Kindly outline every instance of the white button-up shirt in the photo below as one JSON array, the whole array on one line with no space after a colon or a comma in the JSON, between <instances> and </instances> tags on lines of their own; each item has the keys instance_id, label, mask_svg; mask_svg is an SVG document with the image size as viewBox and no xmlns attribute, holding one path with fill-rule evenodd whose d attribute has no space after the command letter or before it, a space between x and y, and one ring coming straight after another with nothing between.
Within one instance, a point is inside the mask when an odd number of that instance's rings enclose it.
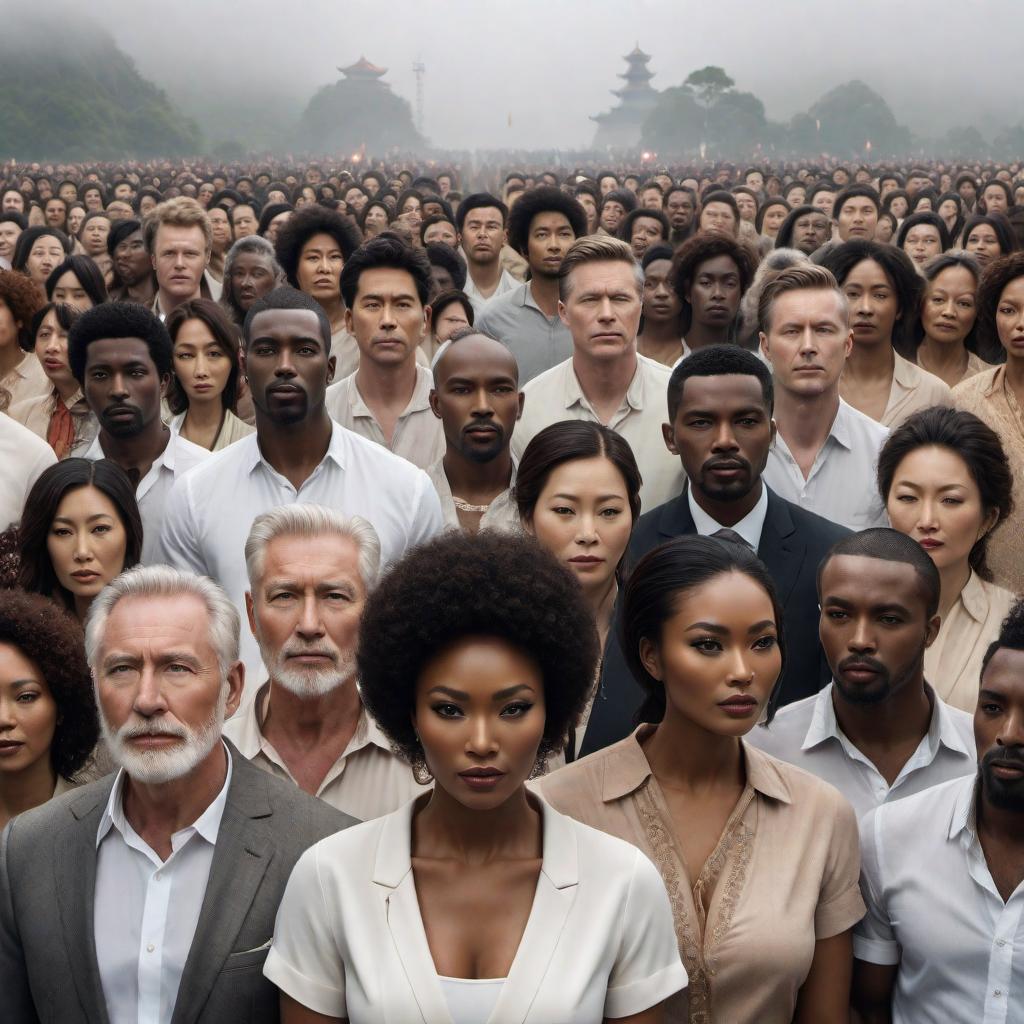
<instances>
[{"instance_id":1,"label":"white button-up shirt","mask_svg":"<svg viewBox=\"0 0 1024 1024\"><path fill-rule=\"evenodd\" d=\"M976 773L977 766L972 717L961 710L948 706L936 694L929 729L890 787L876 767L850 740L838 725L833 704L833 683L829 683L816 695L781 708L768 727L755 727L745 738L748 743L779 759L802 768L835 786L851 803L859 818L880 804L898 800L949 780Z\"/></svg>"},{"instance_id":2,"label":"white button-up shirt","mask_svg":"<svg viewBox=\"0 0 1024 1024\"><path fill-rule=\"evenodd\" d=\"M250 435L211 456L173 487L167 501L161 547L161 561L217 580L238 608L245 609L244 596L249 587L243 548L255 517L276 507L299 502L320 504L350 515L357 514L367 519L379 533L383 564L397 559L408 549L440 532L443 524L437 493L425 472L375 444L335 424L325 458L298 489L262 457L257 434ZM246 668L246 700L251 698L259 684L266 679L257 644L248 629L242 629L241 656Z\"/></svg>"},{"instance_id":3,"label":"white button-up shirt","mask_svg":"<svg viewBox=\"0 0 1024 1024\"><path fill-rule=\"evenodd\" d=\"M620 407L605 424L629 442L642 476L641 501L644 512L680 495L686 480L679 457L671 454L664 443L662 426L667 420L667 389L672 372L670 368L638 354L636 370ZM511 447L514 460L518 464L530 440L545 427L563 420L602 422L583 392L571 358L530 381L523 389L525 398L523 414L514 431Z\"/></svg>"},{"instance_id":4,"label":"white button-up shirt","mask_svg":"<svg viewBox=\"0 0 1024 1024\"><path fill-rule=\"evenodd\" d=\"M869 911L854 931L854 956L867 963L899 965L892 1007L892 1024L1019 1024L1024 1018L1024 883L1004 902L995 885L976 832L976 774L937 786L904 800L877 808L861 823L862 889Z\"/></svg>"},{"instance_id":5,"label":"white button-up shirt","mask_svg":"<svg viewBox=\"0 0 1024 1024\"><path fill-rule=\"evenodd\" d=\"M172 853L165 862L135 831L123 813L124 770L120 770L98 828L94 929L98 968L110 1024L170 1024L179 986L201 912L232 774L231 757L226 752L227 774L221 791L194 823L171 836ZM81 894L68 893L68 899L81 898Z\"/></svg>"},{"instance_id":6,"label":"white button-up shirt","mask_svg":"<svg viewBox=\"0 0 1024 1024\"><path fill-rule=\"evenodd\" d=\"M483 296L468 273L463 291L469 299L476 314L480 313L488 301L512 291L518 287L521 283L506 270L502 269L498 284L494 292L489 296Z\"/></svg>"},{"instance_id":7,"label":"white button-up shirt","mask_svg":"<svg viewBox=\"0 0 1024 1024\"><path fill-rule=\"evenodd\" d=\"M152 464L146 475L140 480L136 489L136 497L143 526L143 540L141 563L147 565L160 561L160 539L165 509L170 491L174 483L192 468L200 464L210 456L210 452L171 430L165 449ZM89 448L83 453L83 457L95 461L107 457L103 450L98 433Z\"/></svg>"},{"instance_id":8,"label":"white button-up shirt","mask_svg":"<svg viewBox=\"0 0 1024 1024\"><path fill-rule=\"evenodd\" d=\"M763 475L766 482L778 495L807 510L855 531L888 524L885 508L877 490L876 477L878 454L889 433L887 429L840 399L837 415L806 479L791 452L781 431L776 434Z\"/></svg>"},{"instance_id":9,"label":"white button-up shirt","mask_svg":"<svg viewBox=\"0 0 1024 1024\"><path fill-rule=\"evenodd\" d=\"M711 536L723 529L731 529L746 541L756 554L758 549L768 506L768 487L762 483L761 495L751 511L732 527L726 527L716 521L702 509L693 497L692 488L687 487L687 500L697 535Z\"/></svg>"},{"instance_id":10,"label":"white button-up shirt","mask_svg":"<svg viewBox=\"0 0 1024 1024\"><path fill-rule=\"evenodd\" d=\"M20 522L28 493L44 470L58 461L49 444L5 413L0 412L0 531L6 530L9 525Z\"/></svg>"}]
</instances>

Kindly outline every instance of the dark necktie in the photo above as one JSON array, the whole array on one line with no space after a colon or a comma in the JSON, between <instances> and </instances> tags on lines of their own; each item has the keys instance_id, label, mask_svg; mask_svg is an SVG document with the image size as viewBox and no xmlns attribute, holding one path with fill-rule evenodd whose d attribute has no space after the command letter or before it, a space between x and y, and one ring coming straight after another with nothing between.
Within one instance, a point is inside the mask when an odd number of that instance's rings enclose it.
<instances>
[{"instance_id":1,"label":"dark necktie","mask_svg":"<svg viewBox=\"0 0 1024 1024\"><path fill-rule=\"evenodd\" d=\"M714 532L711 536L717 539L731 543L741 545L752 550L751 545L737 532L729 528L723 528Z\"/></svg>"}]
</instances>

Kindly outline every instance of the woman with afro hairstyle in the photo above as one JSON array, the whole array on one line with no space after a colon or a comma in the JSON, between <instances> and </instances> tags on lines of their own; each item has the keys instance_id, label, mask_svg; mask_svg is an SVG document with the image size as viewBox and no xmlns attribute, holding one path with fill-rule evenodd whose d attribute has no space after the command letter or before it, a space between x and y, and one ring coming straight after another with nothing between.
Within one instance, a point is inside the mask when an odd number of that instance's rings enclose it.
<instances>
[{"instance_id":1,"label":"woman with afro hairstyle","mask_svg":"<svg viewBox=\"0 0 1024 1024\"><path fill-rule=\"evenodd\" d=\"M362 698L399 753L435 782L432 790L391 814L353 827L314 845L297 863L285 892L264 974L282 990L282 1024L313 1019L368 1024L390 1020L518 1021L539 1024L568 1019L588 1024L621 1018L653 1024L664 1020L663 1002L686 986L665 888L651 862L633 846L562 816L526 788L527 779L564 743L585 701L597 663L596 631L573 576L527 537L488 533L472 536L452 532L412 551L385 576L364 607L358 661Z\"/></svg>"},{"instance_id":2,"label":"woman with afro hairstyle","mask_svg":"<svg viewBox=\"0 0 1024 1024\"><path fill-rule=\"evenodd\" d=\"M91 759L100 731L81 627L73 617L42 596L14 590L0 591L0 752L0 830L15 815L42 804L57 795L103 774Z\"/></svg>"}]
</instances>

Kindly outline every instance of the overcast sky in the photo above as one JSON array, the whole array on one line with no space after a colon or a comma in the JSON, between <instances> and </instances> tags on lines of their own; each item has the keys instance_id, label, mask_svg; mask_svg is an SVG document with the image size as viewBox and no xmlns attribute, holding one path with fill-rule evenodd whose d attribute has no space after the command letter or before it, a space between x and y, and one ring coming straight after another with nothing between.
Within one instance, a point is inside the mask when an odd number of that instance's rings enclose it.
<instances>
[{"instance_id":1,"label":"overcast sky","mask_svg":"<svg viewBox=\"0 0 1024 1024\"><path fill-rule=\"evenodd\" d=\"M637 43L650 55L657 89L679 84L691 70L709 64L723 65L738 85L762 97L770 119L786 120L834 85L859 76L887 98L898 119L920 135L940 135L952 124L974 124L988 136L1002 124L1022 120L1013 84L1019 63L1021 0L858 0L850 5L806 0L746 0L728 5L662 0L381 0L176 0L152 6L135 0L92 0L86 10L100 18L141 70L187 106L221 90L252 96L255 103L275 94L300 109L316 89L339 78L336 68L364 56L390 69L386 79L397 94L415 102L414 60L425 63L425 129L434 144L458 149L506 146L570 148L589 145L595 127L588 117L612 106L624 55Z\"/></svg>"}]
</instances>

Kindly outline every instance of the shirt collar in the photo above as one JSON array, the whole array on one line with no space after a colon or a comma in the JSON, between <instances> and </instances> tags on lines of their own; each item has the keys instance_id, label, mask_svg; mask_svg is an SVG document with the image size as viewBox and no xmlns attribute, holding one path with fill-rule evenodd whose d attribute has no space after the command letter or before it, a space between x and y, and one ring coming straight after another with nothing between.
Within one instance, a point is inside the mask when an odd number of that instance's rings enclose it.
<instances>
[{"instance_id":1,"label":"shirt collar","mask_svg":"<svg viewBox=\"0 0 1024 1024\"><path fill-rule=\"evenodd\" d=\"M972 569L967 583L962 590L959 599L964 608L976 622L983 624L987 618L989 607L988 599L982 581Z\"/></svg>"},{"instance_id":2,"label":"shirt collar","mask_svg":"<svg viewBox=\"0 0 1024 1024\"><path fill-rule=\"evenodd\" d=\"M963 836L968 843L973 842L976 837L976 805L978 778L976 773L963 778L958 796L951 813L947 836L951 840Z\"/></svg>"},{"instance_id":3,"label":"shirt collar","mask_svg":"<svg viewBox=\"0 0 1024 1024\"><path fill-rule=\"evenodd\" d=\"M640 411L644 410L645 388L644 374L646 357L637 354L637 363L636 368L625 395L625 404L635 411ZM565 408L570 408L585 401L590 405L583 391L575 371L573 357L565 361L566 370L565 391Z\"/></svg>"},{"instance_id":4,"label":"shirt collar","mask_svg":"<svg viewBox=\"0 0 1024 1024\"><path fill-rule=\"evenodd\" d=\"M231 754L226 745L221 741L227 761L227 767L224 784L218 794L195 821L172 835L172 849L177 851L188 837L186 833L195 832L211 845L215 845L225 809L233 771ZM126 818L123 807L123 793L126 776L125 768L121 768L118 772L97 830L96 844L97 848L111 829L115 828L130 846L133 838L143 842Z\"/></svg>"},{"instance_id":5,"label":"shirt collar","mask_svg":"<svg viewBox=\"0 0 1024 1024\"><path fill-rule=\"evenodd\" d=\"M646 724L640 726L625 740L614 748L606 755L602 799L607 803L623 798L640 788L652 774L649 764L640 743L653 732L655 726ZM747 782L756 791L764 796L787 803L792 802L792 794L779 768L778 762L754 747L743 742L742 747L745 757Z\"/></svg>"},{"instance_id":6,"label":"shirt collar","mask_svg":"<svg viewBox=\"0 0 1024 1024\"><path fill-rule=\"evenodd\" d=\"M331 459L340 469L345 469L345 453L346 447L345 428L332 420L332 430L331 437L324 460ZM276 470L265 460L259 446L258 431L235 443L242 444L249 442L251 446L246 453L244 466L246 473L251 473L258 465L263 464L272 473L278 475Z\"/></svg>"},{"instance_id":7,"label":"shirt collar","mask_svg":"<svg viewBox=\"0 0 1024 1024\"><path fill-rule=\"evenodd\" d=\"M413 413L429 409L429 397L433 384L432 371L415 363L416 377L413 393L407 405L399 416L400 420ZM349 391L348 398L353 416L375 419L374 415L365 402L358 388L355 373L347 381Z\"/></svg>"},{"instance_id":8,"label":"shirt collar","mask_svg":"<svg viewBox=\"0 0 1024 1024\"><path fill-rule=\"evenodd\" d=\"M756 553L758 549L768 506L768 489L762 480L760 497L752 510L742 519L730 528L743 538ZM693 497L692 488L686 487L687 500L697 533L702 536L710 536L726 527L716 521L702 509Z\"/></svg>"},{"instance_id":9,"label":"shirt collar","mask_svg":"<svg viewBox=\"0 0 1024 1024\"><path fill-rule=\"evenodd\" d=\"M175 455L180 436L174 429L169 426L170 437L163 451L153 462L147 476L165 467L173 473L175 464ZM95 461L101 459L108 458L102 447L99 431L84 454L84 458Z\"/></svg>"}]
</instances>

